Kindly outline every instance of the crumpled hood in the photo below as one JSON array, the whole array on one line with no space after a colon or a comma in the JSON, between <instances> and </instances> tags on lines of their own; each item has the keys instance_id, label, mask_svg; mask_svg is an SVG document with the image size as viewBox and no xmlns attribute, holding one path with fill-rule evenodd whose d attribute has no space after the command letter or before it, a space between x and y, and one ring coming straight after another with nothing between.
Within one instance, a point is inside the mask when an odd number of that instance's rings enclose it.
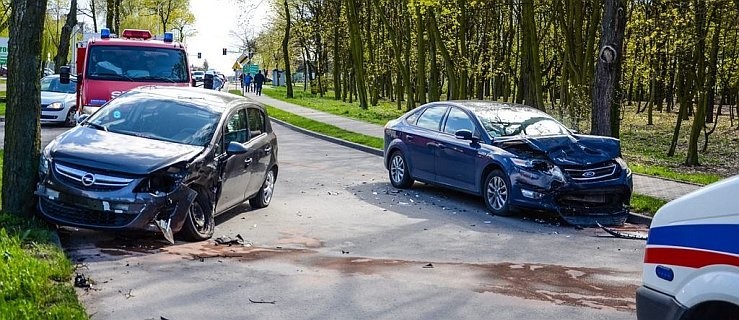
<instances>
[{"instance_id":1,"label":"crumpled hood","mask_svg":"<svg viewBox=\"0 0 739 320\"><path fill-rule=\"evenodd\" d=\"M178 162L190 160L204 150L204 147L181 144L109 132L86 127L78 126L57 137L49 146L52 159L59 161L107 170L138 175L144 175Z\"/></svg>"},{"instance_id":2,"label":"crumpled hood","mask_svg":"<svg viewBox=\"0 0 739 320\"><path fill-rule=\"evenodd\" d=\"M51 103L58 102L63 102L66 100L70 99L74 99L75 95L66 93L46 91L42 91L41 94L41 104L43 105L47 105Z\"/></svg>"},{"instance_id":3,"label":"crumpled hood","mask_svg":"<svg viewBox=\"0 0 739 320\"><path fill-rule=\"evenodd\" d=\"M620 156L620 143L618 139L600 136L580 135L559 135L557 136L525 137L520 139L525 141L532 149L543 152L555 165L588 165L611 160Z\"/></svg>"}]
</instances>

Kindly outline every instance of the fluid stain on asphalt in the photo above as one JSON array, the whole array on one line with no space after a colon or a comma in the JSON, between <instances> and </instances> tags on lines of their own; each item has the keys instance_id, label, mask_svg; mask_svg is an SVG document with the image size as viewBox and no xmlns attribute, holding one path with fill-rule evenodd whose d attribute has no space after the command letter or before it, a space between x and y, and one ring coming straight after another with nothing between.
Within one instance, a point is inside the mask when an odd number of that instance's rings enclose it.
<instances>
[{"instance_id":1,"label":"fluid stain on asphalt","mask_svg":"<svg viewBox=\"0 0 739 320\"><path fill-rule=\"evenodd\" d=\"M304 249L282 248L271 248L255 247L234 245L232 246L220 245L210 242L202 242L200 243L193 243L171 246L162 249L163 252L181 256L186 259L193 260L201 260L213 258L228 258L235 259L239 261L251 261L275 258L283 256L293 256L297 254L302 254L313 253L313 251Z\"/></svg>"},{"instance_id":2,"label":"fluid stain on asphalt","mask_svg":"<svg viewBox=\"0 0 739 320\"><path fill-rule=\"evenodd\" d=\"M277 242L280 244L297 244L305 246L307 248L319 248L324 247L324 242L318 239L312 238L305 236L294 234L283 233L283 237Z\"/></svg>"},{"instance_id":3,"label":"fluid stain on asphalt","mask_svg":"<svg viewBox=\"0 0 739 320\"><path fill-rule=\"evenodd\" d=\"M143 253L147 254L156 253L169 244L161 240L149 239L109 239L100 241L94 244L96 247L101 249L101 252L113 255L126 255L130 253Z\"/></svg>"},{"instance_id":4,"label":"fluid stain on asphalt","mask_svg":"<svg viewBox=\"0 0 739 320\"><path fill-rule=\"evenodd\" d=\"M521 268L511 263L473 265L484 273L483 279L494 279L496 283L484 284L474 291L479 292L491 292L528 299L548 301L558 304L589 307L598 309L611 308L623 311L630 311L635 310L634 294L639 285L626 280L634 277L626 273L610 269L598 268L577 268L554 265L525 265Z\"/></svg>"},{"instance_id":5,"label":"fluid stain on asphalt","mask_svg":"<svg viewBox=\"0 0 739 320\"><path fill-rule=\"evenodd\" d=\"M627 273L610 269L590 268L578 268L555 265L502 263L492 264L434 263L430 264L436 269L442 268L453 274L474 274L478 278L468 283L474 283L472 290L479 293L489 292L533 300L549 301L556 304L601 309L609 308L624 311L635 311L635 302L634 293L639 285L630 280L638 277ZM315 266L339 271L349 275L371 275L380 274L385 276L395 273L401 274L401 270L411 270L423 268L428 262L385 259L351 258L340 258L325 257L313 260ZM430 273L434 269L423 269Z\"/></svg>"}]
</instances>

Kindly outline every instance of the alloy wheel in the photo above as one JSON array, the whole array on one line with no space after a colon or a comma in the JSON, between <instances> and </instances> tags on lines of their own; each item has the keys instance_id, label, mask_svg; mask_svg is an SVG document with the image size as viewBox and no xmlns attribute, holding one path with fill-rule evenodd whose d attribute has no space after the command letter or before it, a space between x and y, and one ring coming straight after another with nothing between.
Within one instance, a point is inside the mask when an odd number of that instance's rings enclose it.
<instances>
[{"instance_id":1,"label":"alloy wheel","mask_svg":"<svg viewBox=\"0 0 739 320\"><path fill-rule=\"evenodd\" d=\"M498 176L493 176L488 184L487 189L487 195L488 201L493 209L498 210L503 209L507 202L508 198L508 192L506 184L502 177Z\"/></svg>"},{"instance_id":2,"label":"alloy wheel","mask_svg":"<svg viewBox=\"0 0 739 320\"><path fill-rule=\"evenodd\" d=\"M263 201L266 205L270 203L274 188L274 172L275 171L272 170L268 171L264 182L263 189Z\"/></svg>"},{"instance_id":3,"label":"alloy wheel","mask_svg":"<svg viewBox=\"0 0 739 320\"><path fill-rule=\"evenodd\" d=\"M399 184L403 181L405 174L405 163L403 158L398 153L391 159L391 177L394 182Z\"/></svg>"}]
</instances>

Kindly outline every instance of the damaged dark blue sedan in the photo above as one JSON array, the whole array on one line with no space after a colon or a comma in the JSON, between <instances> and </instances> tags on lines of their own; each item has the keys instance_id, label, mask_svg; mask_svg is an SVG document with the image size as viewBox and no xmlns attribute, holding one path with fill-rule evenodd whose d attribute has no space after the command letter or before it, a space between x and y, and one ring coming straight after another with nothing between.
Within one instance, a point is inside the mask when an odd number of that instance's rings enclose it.
<instances>
[{"instance_id":1,"label":"damaged dark blue sedan","mask_svg":"<svg viewBox=\"0 0 739 320\"><path fill-rule=\"evenodd\" d=\"M416 180L482 196L489 211L495 215L510 216L517 209L536 209L556 212L567 222L576 225L616 225L623 224L628 214L632 189L632 175L621 155L619 140L607 137L576 134L542 111L524 105L479 101L446 101L426 104L409 112L385 125L385 163L392 185L399 188L409 188Z\"/></svg>"},{"instance_id":2,"label":"damaged dark blue sedan","mask_svg":"<svg viewBox=\"0 0 739 320\"><path fill-rule=\"evenodd\" d=\"M212 237L215 225L214 216L248 201L253 208L263 208L271 203L277 172L277 140L264 109L239 96L194 88L158 87L141 87L124 94L111 101L76 127L57 137L42 152L39 168L40 181L35 192L39 196L38 210L44 218L55 224L112 231L133 230L159 231L172 243L175 232L190 240L203 240Z\"/></svg>"}]
</instances>

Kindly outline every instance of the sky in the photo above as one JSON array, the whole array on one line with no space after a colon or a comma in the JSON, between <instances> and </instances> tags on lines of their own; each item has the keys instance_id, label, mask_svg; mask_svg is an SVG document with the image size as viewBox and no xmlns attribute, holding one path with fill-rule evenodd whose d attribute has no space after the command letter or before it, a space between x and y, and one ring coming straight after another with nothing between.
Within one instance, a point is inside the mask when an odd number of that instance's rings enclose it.
<instances>
[{"instance_id":1,"label":"sky","mask_svg":"<svg viewBox=\"0 0 739 320\"><path fill-rule=\"evenodd\" d=\"M189 55L190 63L200 67L206 58L210 68L215 69L227 75L232 75L232 66L240 54L233 45L237 43L229 34L231 30L236 30L240 8L234 4L234 0L190 0L190 9L196 19L194 28L197 32L196 36L191 36L186 39L186 44ZM267 16L267 1L255 0L245 0L259 5L252 15L253 25L262 25ZM222 55L222 50L225 46L230 52L226 56ZM196 59L199 51L202 55L202 59Z\"/></svg>"}]
</instances>

